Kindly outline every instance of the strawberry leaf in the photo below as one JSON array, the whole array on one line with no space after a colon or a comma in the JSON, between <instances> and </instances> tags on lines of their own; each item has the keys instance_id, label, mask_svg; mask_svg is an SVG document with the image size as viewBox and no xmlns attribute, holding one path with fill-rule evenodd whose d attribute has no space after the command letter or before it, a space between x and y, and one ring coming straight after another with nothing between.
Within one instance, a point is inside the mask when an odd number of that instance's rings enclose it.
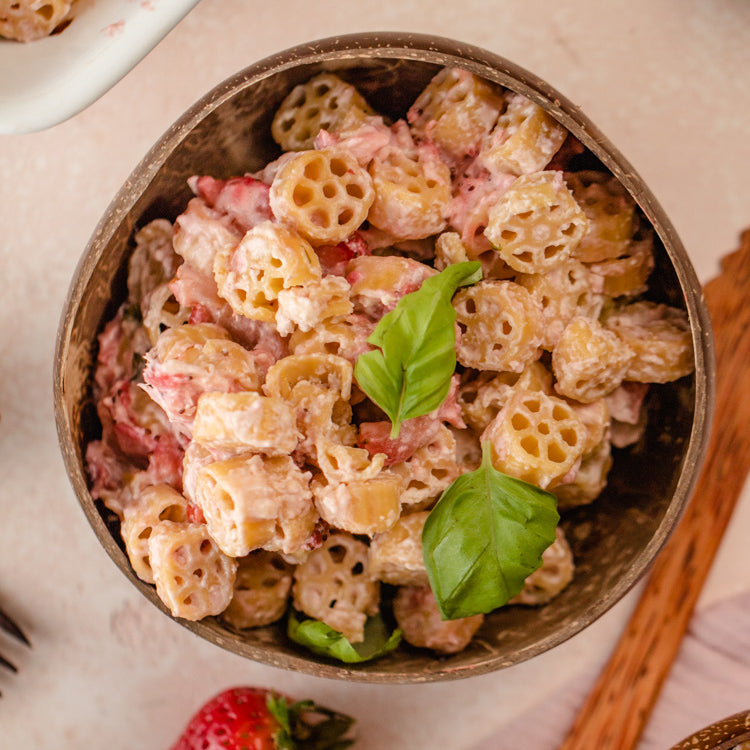
<instances>
[{"instance_id":1,"label":"strawberry leaf","mask_svg":"<svg viewBox=\"0 0 750 750\"><path fill-rule=\"evenodd\" d=\"M441 405L449 391L451 379L456 367L455 342L455 311L451 304L451 299L459 287L475 283L481 279L481 264L474 261L450 265L440 273L425 280L419 289L401 298L396 307L382 318L367 341L378 348L360 355L355 366L354 374L359 386L388 416L392 422L391 439L396 437L404 420L429 413Z\"/></svg>"},{"instance_id":2,"label":"strawberry leaf","mask_svg":"<svg viewBox=\"0 0 750 750\"><path fill-rule=\"evenodd\" d=\"M484 443L482 465L475 471L461 475L444 492L427 518L422 535L423 556L431 587L444 619L454 619L489 612L503 605L521 591L525 579L542 565L541 555L554 540L559 517L555 496L535 486L503 474L492 467L490 444Z\"/></svg>"}]
</instances>

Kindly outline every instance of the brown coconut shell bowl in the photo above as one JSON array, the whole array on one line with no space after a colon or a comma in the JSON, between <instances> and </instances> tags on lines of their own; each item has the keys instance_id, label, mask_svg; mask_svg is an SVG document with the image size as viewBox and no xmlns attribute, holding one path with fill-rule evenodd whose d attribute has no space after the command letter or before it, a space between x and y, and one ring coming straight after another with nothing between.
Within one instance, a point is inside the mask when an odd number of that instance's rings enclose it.
<instances>
[{"instance_id":1,"label":"brown coconut shell bowl","mask_svg":"<svg viewBox=\"0 0 750 750\"><path fill-rule=\"evenodd\" d=\"M725 718L701 729L687 737L674 746L671 750L733 750L750 746L750 729L750 711L742 711Z\"/></svg>"},{"instance_id":2,"label":"brown coconut shell bowl","mask_svg":"<svg viewBox=\"0 0 750 750\"><path fill-rule=\"evenodd\" d=\"M685 309L691 326L695 361L695 374L658 388L658 397L649 404L649 427L639 445L616 456L606 491L592 504L565 514L564 525L577 564L575 579L555 600L540 608L506 606L490 615L468 648L456 655L440 656L404 645L380 659L347 666L314 655L286 638L283 624L240 632L231 631L215 618L180 623L201 637L231 652L266 664L320 676L383 683L413 683L461 678L505 668L541 654L573 637L612 607L643 575L675 527L695 483L707 442L713 394L713 354L710 324L698 281L687 253L654 196L626 160L577 107L537 77L491 52L447 39L411 34L384 33L343 36L306 44L259 61L225 81L189 109L148 152L112 201L85 249L71 285L60 323L54 379L54 400L60 446L75 494L101 544L122 572L154 606L169 614L152 587L139 580L132 570L120 539L118 519L91 496L84 461L86 442L98 438L100 429L91 395L92 367L96 357L97 335L125 297L125 270L134 231L156 217L176 218L191 196L186 180L195 173L224 178L257 170L280 154L269 132L275 110L292 87L323 71L331 71L356 86L376 110L397 120L441 67L456 66L531 98L562 124L585 146L580 168L606 169L620 180L656 232L656 264L650 280L649 298Z\"/></svg>"}]
</instances>

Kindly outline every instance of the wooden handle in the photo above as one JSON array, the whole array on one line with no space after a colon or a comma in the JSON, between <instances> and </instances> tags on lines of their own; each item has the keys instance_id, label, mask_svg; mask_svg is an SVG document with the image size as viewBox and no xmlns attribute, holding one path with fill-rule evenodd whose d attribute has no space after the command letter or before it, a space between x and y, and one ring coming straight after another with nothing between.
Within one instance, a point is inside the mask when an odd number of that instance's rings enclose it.
<instances>
[{"instance_id":1,"label":"wooden handle","mask_svg":"<svg viewBox=\"0 0 750 750\"><path fill-rule=\"evenodd\" d=\"M742 489L750 464L750 335L746 334L750 321L750 305L745 297L750 286L750 229L743 234L740 248L723 261L721 274L705 286L705 294L714 329L716 348L717 383L713 429L703 470L682 520L656 560L635 610L609 661L583 706L560 750L628 750L634 747L644 728L663 683L672 665L713 560Z\"/></svg>"}]
</instances>

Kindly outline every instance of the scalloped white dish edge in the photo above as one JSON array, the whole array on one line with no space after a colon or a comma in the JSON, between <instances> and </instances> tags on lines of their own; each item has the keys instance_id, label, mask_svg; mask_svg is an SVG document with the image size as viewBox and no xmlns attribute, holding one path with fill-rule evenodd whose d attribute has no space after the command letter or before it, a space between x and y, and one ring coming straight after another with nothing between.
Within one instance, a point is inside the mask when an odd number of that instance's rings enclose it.
<instances>
[{"instance_id":1,"label":"scalloped white dish edge","mask_svg":"<svg viewBox=\"0 0 750 750\"><path fill-rule=\"evenodd\" d=\"M18 134L44 130L70 118L94 102L125 76L200 0L79 0L72 23L61 32L40 40L26 43L0 40L0 134Z\"/></svg>"}]
</instances>

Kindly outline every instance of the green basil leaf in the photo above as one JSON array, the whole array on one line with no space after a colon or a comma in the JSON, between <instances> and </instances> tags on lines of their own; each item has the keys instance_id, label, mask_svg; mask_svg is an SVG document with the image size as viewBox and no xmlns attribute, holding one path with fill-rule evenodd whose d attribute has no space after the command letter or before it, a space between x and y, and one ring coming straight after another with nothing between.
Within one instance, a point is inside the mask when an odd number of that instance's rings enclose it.
<instances>
[{"instance_id":1,"label":"green basil leaf","mask_svg":"<svg viewBox=\"0 0 750 750\"><path fill-rule=\"evenodd\" d=\"M400 644L402 632L398 629L389 634L382 617L378 616L369 617L365 624L363 642L352 643L342 634L324 623L317 620L300 617L293 609L289 614L287 624L287 634L292 640L319 655L331 657L346 663L354 663L363 662L383 655L395 649Z\"/></svg>"},{"instance_id":2,"label":"green basil leaf","mask_svg":"<svg viewBox=\"0 0 750 750\"><path fill-rule=\"evenodd\" d=\"M484 443L482 465L476 470L460 476L446 489L427 518L422 535L423 556L430 583L440 610L445 619L454 619L489 612L501 606L521 591L526 578L542 565L541 555L554 540L559 517L555 496L533 485L503 474L492 466L490 444Z\"/></svg>"},{"instance_id":3,"label":"green basil leaf","mask_svg":"<svg viewBox=\"0 0 750 750\"><path fill-rule=\"evenodd\" d=\"M481 279L481 263L474 261L450 265L440 273L425 280L419 289L402 297L395 308L383 316L368 340L376 349L359 356L355 366L354 374L360 388L388 415L392 423L391 438L397 437L403 420L427 414L440 406L449 392L451 379L456 367L455 344L455 311L451 304L451 299L459 287L476 283Z\"/></svg>"}]
</instances>

